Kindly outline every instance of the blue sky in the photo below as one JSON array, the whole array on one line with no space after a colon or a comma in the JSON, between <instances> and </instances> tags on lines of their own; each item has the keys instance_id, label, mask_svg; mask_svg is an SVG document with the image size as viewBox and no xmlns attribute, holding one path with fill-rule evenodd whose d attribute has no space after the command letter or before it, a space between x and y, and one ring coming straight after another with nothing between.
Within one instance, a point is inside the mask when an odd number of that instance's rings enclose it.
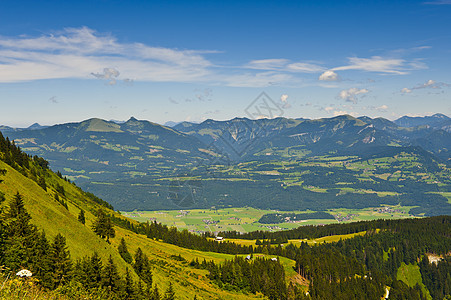
<instances>
[{"instance_id":1,"label":"blue sky","mask_svg":"<svg viewBox=\"0 0 451 300\"><path fill-rule=\"evenodd\" d=\"M261 92L266 92L281 109L280 114L287 117L320 118L343 114L378 116L393 119L403 115L426 115L439 112L451 115L450 95L451 89L451 0L408 1L108 1L0 1L0 125L27 126L35 122L51 124L82 120L93 117L126 121L131 116L160 123L168 121L201 121L209 118L221 120L247 116L245 110Z\"/></svg>"}]
</instances>

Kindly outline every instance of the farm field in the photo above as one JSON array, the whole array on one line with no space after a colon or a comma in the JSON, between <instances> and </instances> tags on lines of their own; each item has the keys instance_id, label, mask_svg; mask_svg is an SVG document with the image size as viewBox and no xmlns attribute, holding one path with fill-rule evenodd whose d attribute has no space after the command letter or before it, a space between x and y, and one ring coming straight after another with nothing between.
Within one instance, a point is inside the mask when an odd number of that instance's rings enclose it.
<instances>
[{"instance_id":1,"label":"farm field","mask_svg":"<svg viewBox=\"0 0 451 300\"><path fill-rule=\"evenodd\" d=\"M236 231L245 233L258 230L273 231L287 230L301 226L361 221L366 220L383 219L396 219L414 217L407 212L413 207L407 206L391 206L388 205L375 208L355 209L333 209L326 211L335 217L335 219L321 219L303 220L292 222L288 222L273 224L263 224L258 222L261 217L266 214L283 213L307 213L313 211L289 211L264 210L247 207L239 208L207 209L179 210L149 211L143 211L121 212L123 216L128 217L140 222L155 221L159 222L168 226L173 226L179 229L186 229L192 232L200 233L205 232Z\"/></svg>"}]
</instances>

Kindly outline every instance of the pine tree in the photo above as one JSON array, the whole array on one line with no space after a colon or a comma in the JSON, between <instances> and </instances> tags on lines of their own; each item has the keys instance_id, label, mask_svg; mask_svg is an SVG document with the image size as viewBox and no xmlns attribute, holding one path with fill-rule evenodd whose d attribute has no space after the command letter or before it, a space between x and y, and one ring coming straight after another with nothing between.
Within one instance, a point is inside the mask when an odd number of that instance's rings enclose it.
<instances>
[{"instance_id":1,"label":"pine tree","mask_svg":"<svg viewBox=\"0 0 451 300\"><path fill-rule=\"evenodd\" d=\"M38 180L38 182L37 182L40 187L45 191L47 191L47 185L45 181L44 177L40 177Z\"/></svg>"},{"instance_id":2,"label":"pine tree","mask_svg":"<svg viewBox=\"0 0 451 300\"><path fill-rule=\"evenodd\" d=\"M86 221L85 218L84 210L82 209L81 209L79 214L78 217L78 221L82 223L84 225Z\"/></svg>"},{"instance_id":3,"label":"pine tree","mask_svg":"<svg viewBox=\"0 0 451 300\"><path fill-rule=\"evenodd\" d=\"M135 262L133 265L133 267L138 276L144 280L146 284L150 287L152 286L152 274L149 260L147 256L143 253L141 248L138 248L135 254Z\"/></svg>"},{"instance_id":4,"label":"pine tree","mask_svg":"<svg viewBox=\"0 0 451 300\"><path fill-rule=\"evenodd\" d=\"M21 267L28 267L33 256L32 252L38 237L37 229L34 225L30 224L31 217L25 208L23 197L17 192L11 201L3 217L5 225L4 226L4 251L2 257L0 257L0 264L4 264L13 270L16 270Z\"/></svg>"},{"instance_id":5,"label":"pine tree","mask_svg":"<svg viewBox=\"0 0 451 300\"><path fill-rule=\"evenodd\" d=\"M90 288L94 288L99 286L102 280L103 268L102 262L100 257L97 252L94 252L94 253L90 259L89 263L89 267L86 273L87 273L88 279L88 287Z\"/></svg>"},{"instance_id":6,"label":"pine tree","mask_svg":"<svg viewBox=\"0 0 451 300\"><path fill-rule=\"evenodd\" d=\"M133 280L128 268L127 266L125 276L125 284L124 289L126 296L128 299L132 299L135 293Z\"/></svg>"},{"instance_id":7,"label":"pine tree","mask_svg":"<svg viewBox=\"0 0 451 300\"><path fill-rule=\"evenodd\" d=\"M70 281L71 276L72 264L69 252L66 245L66 238L59 233L55 238L53 243L50 249L50 261L53 272L53 287L55 288Z\"/></svg>"},{"instance_id":8,"label":"pine tree","mask_svg":"<svg viewBox=\"0 0 451 300\"><path fill-rule=\"evenodd\" d=\"M133 259L127 248L126 242L125 241L122 237L120 243L118 247L118 251L121 256L127 263L131 264Z\"/></svg>"},{"instance_id":9,"label":"pine tree","mask_svg":"<svg viewBox=\"0 0 451 300\"><path fill-rule=\"evenodd\" d=\"M107 216L103 210L99 209L97 215L97 217L92 226L93 231L102 238L106 238L108 243L109 243L109 239L115 237L115 232L111 218Z\"/></svg>"},{"instance_id":10,"label":"pine tree","mask_svg":"<svg viewBox=\"0 0 451 300\"><path fill-rule=\"evenodd\" d=\"M120 292L121 288L120 276L117 270L117 268L113 261L111 254L108 259L107 263L103 269L102 276L102 286L113 292L117 293Z\"/></svg>"},{"instance_id":11,"label":"pine tree","mask_svg":"<svg viewBox=\"0 0 451 300\"><path fill-rule=\"evenodd\" d=\"M45 232L42 232L38 237L35 247L33 249L33 256L32 260L31 269L35 277L39 279L40 283L47 288L52 288L52 266L50 256L50 244L46 237Z\"/></svg>"}]
</instances>

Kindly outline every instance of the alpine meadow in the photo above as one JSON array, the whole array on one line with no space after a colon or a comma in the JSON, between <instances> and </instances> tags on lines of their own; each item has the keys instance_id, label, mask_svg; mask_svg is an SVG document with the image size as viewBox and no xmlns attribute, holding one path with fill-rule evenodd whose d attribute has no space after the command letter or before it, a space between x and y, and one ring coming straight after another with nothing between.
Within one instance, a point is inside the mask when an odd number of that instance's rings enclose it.
<instances>
[{"instance_id":1,"label":"alpine meadow","mask_svg":"<svg viewBox=\"0 0 451 300\"><path fill-rule=\"evenodd\" d=\"M451 300L451 101L450 52L451 4L450 0L414 1L224 1L99 1L6 1L0 3L0 299L186 300L217 299L320 300L381 299Z\"/></svg>"}]
</instances>

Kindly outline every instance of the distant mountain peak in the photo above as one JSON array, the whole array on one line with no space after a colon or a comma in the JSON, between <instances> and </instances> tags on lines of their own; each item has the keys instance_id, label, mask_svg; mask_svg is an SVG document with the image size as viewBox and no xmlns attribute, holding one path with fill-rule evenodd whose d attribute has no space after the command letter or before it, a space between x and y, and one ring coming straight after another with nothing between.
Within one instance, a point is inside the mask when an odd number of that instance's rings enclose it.
<instances>
[{"instance_id":1,"label":"distant mountain peak","mask_svg":"<svg viewBox=\"0 0 451 300\"><path fill-rule=\"evenodd\" d=\"M33 124L27 128L25 129L32 130L37 130L46 128L48 126L43 126L38 123L35 123Z\"/></svg>"},{"instance_id":2,"label":"distant mountain peak","mask_svg":"<svg viewBox=\"0 0 451 300\"><path fill-rule=\"evenodd\" d=\"M437 113L430 116L418 117L416 117L404 116L394 121L398 126L407 127L414 127L427 125L434 128L436 127L440 127L440 124L447 121L451 120L449 117L441 113Z\"/></svg>"},{"instance_id":3,"label":"distant mountain peak","mask_svg":"<svg viewBox=\"0 0 451 300\"><path fill-rule=\"evenodd\" d=\"M430 117L441 118L445 120L451 119L451 118L446 115L445 115L441 113L437 113L433 115Z\"/></svg>"}]
</instances>

